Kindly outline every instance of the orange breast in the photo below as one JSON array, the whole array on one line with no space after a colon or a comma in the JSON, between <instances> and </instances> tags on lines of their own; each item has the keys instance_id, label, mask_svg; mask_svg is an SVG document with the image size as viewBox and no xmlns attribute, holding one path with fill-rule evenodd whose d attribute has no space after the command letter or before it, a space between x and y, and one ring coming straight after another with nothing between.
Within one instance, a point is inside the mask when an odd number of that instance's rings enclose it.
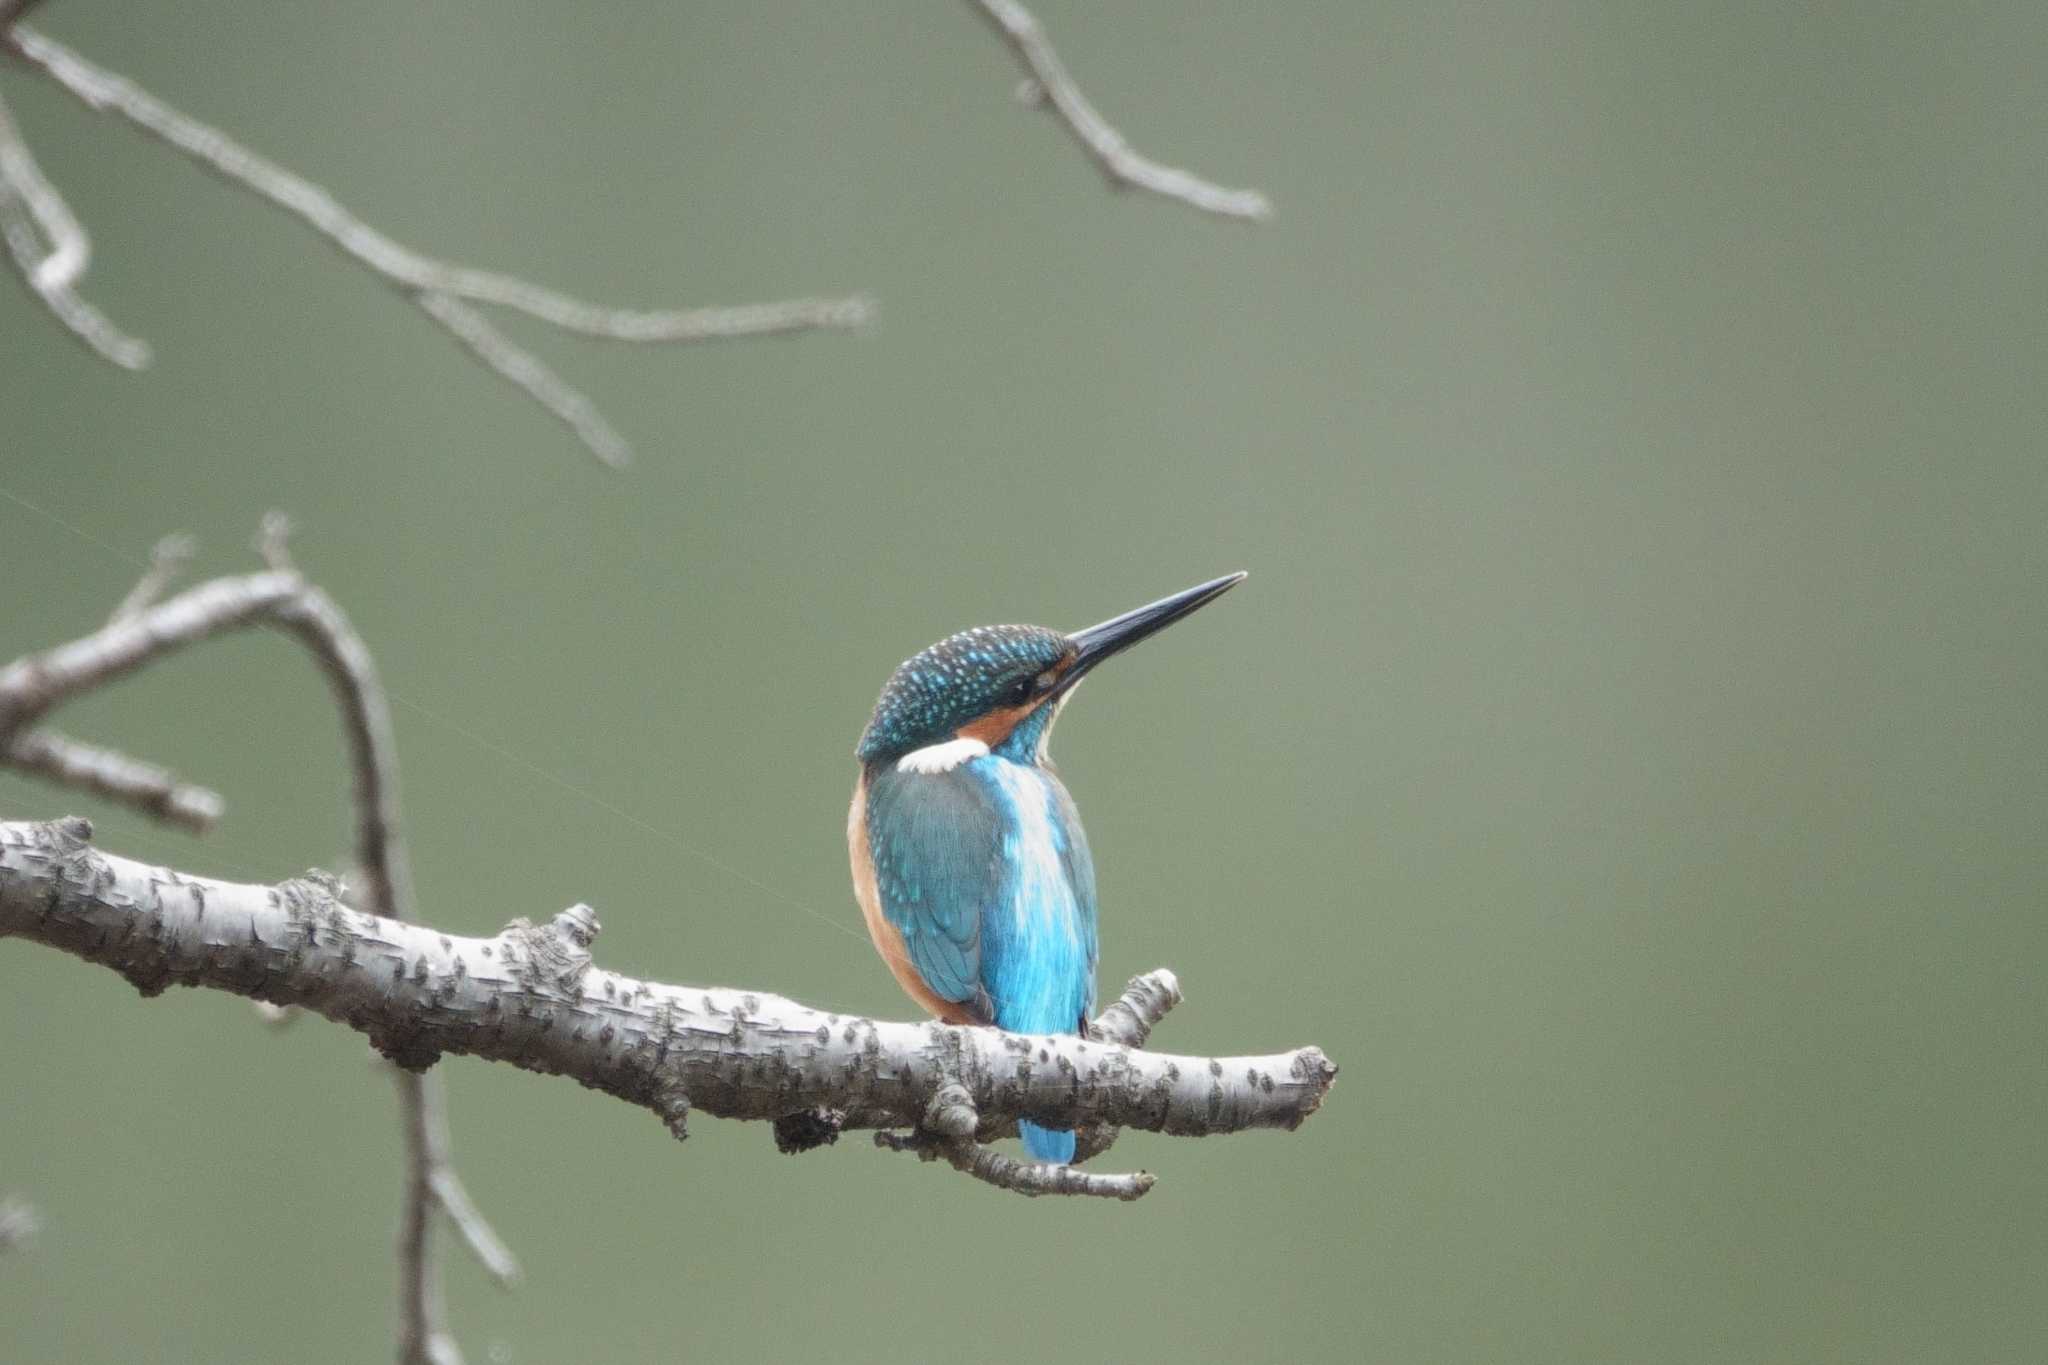
<instances>
[{"instance_id":1,"label":"orange breast","mask_svg":"<svg viewBox=\"0 0 2048 1365\"><path fill-rule=\"evenodd\" d=\"M905 950L902 936L883 913L865 819L865 773L856 785L849 813L847 835L854 887L870 937L895 979L912 999L934 1017L953 1024L970 1024L975 1022L964 1005L939 998L927 986Z\"/></svg>"}]
</instances>

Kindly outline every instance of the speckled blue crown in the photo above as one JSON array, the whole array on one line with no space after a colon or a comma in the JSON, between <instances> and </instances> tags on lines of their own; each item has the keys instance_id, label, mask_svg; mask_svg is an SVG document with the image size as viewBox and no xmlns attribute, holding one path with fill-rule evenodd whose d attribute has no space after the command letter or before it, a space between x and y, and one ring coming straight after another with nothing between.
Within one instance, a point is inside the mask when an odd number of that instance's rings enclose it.
<instances>
[{"instance_id":1,"label":"speckled blue crown","mask_svg":"<svg viewBox=\"0 0 2048 1365\"><path fill-rule=\"evenodd\" d=\"M1020 703L1034 678L1066 657L1073 648L1066 635L1048 628L1023 625L995 625L966 630L939 641L898 666L886 684L855 752L862 762L874 762L952 738L957 729L1001 706Z\"/></svg>"}]
</instances>

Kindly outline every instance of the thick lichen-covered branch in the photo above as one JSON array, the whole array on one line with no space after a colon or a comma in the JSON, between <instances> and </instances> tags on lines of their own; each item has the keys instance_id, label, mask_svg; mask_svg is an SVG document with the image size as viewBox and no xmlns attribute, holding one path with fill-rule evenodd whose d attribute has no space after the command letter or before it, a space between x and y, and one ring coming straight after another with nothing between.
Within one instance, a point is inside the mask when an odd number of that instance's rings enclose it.
<instances>
[{"instance_id":1,"label":"thick lichen-covered branch","mask_svg":"<svg viewBox=\"0 0 2048 1365\"><path fill-rule=\"evenodd\" d=\"M764 992L662 984L603 970L590 961L596 916L579 905L540 925L518 918L490 939L464 937L347 908L332 878L312 875L273 886L223 883L95 850L85 821L0 824L0 935L33 940L116 971L147 995L184 984L302 1008L357 1030L399 1064L421 1070L445 1054L471 1055L559 1076L647 1108L681 1136L689 1112L770 1122L820 1109L843 1112L842 1127L925 1129L928 1112L943 1086L960 1086L982 1140L1021 1117L1063 1128L1099 1123L1184 1135L1211 1135L1257 1128L1294 1129L1317 1110L1337 1071L1316 1047L1260 1056L1199 1058L1141 1051L1109 1039L1021 1035L932 1023L886 1022L823 1011Z\"/></svg>"}]
</instances>

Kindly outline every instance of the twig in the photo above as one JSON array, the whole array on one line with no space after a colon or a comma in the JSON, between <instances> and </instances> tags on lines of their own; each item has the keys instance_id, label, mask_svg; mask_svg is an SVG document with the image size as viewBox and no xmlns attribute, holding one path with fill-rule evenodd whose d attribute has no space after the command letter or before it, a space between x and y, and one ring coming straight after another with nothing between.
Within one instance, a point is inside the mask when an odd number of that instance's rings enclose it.
<instances>
[{"instance_id":1,"label":"twig","mask_svg":"<svg viewBox=\"0 0 2048 1365\"><path fill-rule=\"evenodd\" d=\"M561 1076L647 1109L679 1135L687 1111L766 1122L820 1108L841 1111L845 1127L923 1128L943 1086L963 1088L981 1135L1018 1118L1065 1129L1095 1122L1190 1136L1298 1126L1317 1111L1337 1070L1315 1047L1263 1056L1177 1057L1069 1035L1016 1035L990 1029L879 1021L828 1013L771 994L640 981L593 965L594 915L578 906L541 925L517 919L492 938L471 938L349 910L335 898L333 879L312 875L272 886L221 882L101 853L89 844L90 825L76 819L45 824L0 822L0 935L30 939L117 971L148 996L178 983L295 1005L365 1033L378 1050L403 1066L423 1070L444 1054L472 1055ZM1093 1193L1065 1177L1017 1173L978 1158L967 1173L1032 1193Z\"/></svg>"},{"instance_id":2,"label":"twig","mask_svg":"<svg viewBox=\"0 0 2048 1365\"><path fill-rule=\"evenodd\" d=\"M26 284L58 321L97 354L124 369L145 368L151 359L148 344L124 334L94 307L77 296L73 288L90 260L89 238L61 195L43 175L4 101L0 101L0 236L4 236L10 256ZM0 14L0 35L5 33L6 19Z\"/></svg>"},{"instance_id":3,"label":"twig","mask_svg":"<svg viewBox=\"0 0 2048 1365\"><path fill-rule=\"evenodd\" d=\"M161 538L153 548L150 565L128 594L109 617L110 624L126 620L157 601L165 590L197 552L197 541L189 534L175 533Z\"/></svg>"},{"instance_id":4,"label":"twig","mask_svg":"<svg viewBox=\"0 0 2048 1365\"><path fill-rule=\"evenodd\" d=\"M1177 977L1172 971L1163 968L1131 978L1122 993L1090 1025L1090 1036L1130 1047L1142 1047L1148 1040L1152 1029L1184 999Z\"/></svg>"},{"instance_id":5,"label":"twig","mask_svg":"<svg viewBox=\"0 0 2048 1365\"><path fill-rule=\"evenodd\" d=\"M5 765L118 803L170 825L201 834L212 828L222 815L224 802L219 794L205 787L186 783L166 769L105 748L85 744L45 727L19 735L5 752Z\"/></svg>"},{"instance_id":6,"label":"twig","mask_svg":"<svg viewBox=\"0 0 2048 1365\"><path fill-rule=\"evenodd\" d=\"M1146 1172L1107 1174L1084 1172L1072 1166L1019 1161L976 1143L981 1118L965 1085L952 1080L940 1086L916 1131L906 1136L880 1131L873 1136L876 1145L887 1150L916 1153L923 1160L944 1159L960 1172L994 1186L1031 1197L1057 1195L1112 1198L1130 1202L1150 1191L1157 1178Z\"/></svg>"},{"instance_id":7,"label":"twig","mask_svg":"<svg viewBox=\"0 0 2048 1365\"><path fill-rule=\"evenodd\" d=\"M426 1170L432 1201L448 1219L480 1265L501 1288L512 1288L523 1276L517 1258L475 1204L461 1180L452 1158L443 1081L438 1072L419 1074L400 1071L399 1075L419 1081L421 1123L418 1128L424 1143L420 1165Z\"/></svg>"},{"instance_id":8,"label":"twig","mask_svg":"<svg viewBox=\"0 0 2048 1365\"><path fill-rule=\"evenodd\" d=\"M621 309L591 303L512 276L455 264L419 253L364 222L323 188L247 148L224 133L172 107L127 78L101 68L49 37L17 25L9 32L0 26L0 46L12 50L94 110L115 114L216 173L294 215L362 265L418 302L432 319L572 427L607 463L620 463L623 441L610 450L591 440L592 432L610 428L570 419L562 404L543 395L576 393L529 356L525 359L554 385L526 382L483 351L474 326L458 327L462 313L428 301L434 297L502 307L527 314L565 331L619 342L684 343L825 329L845 330L862 326L873 317L873 304L863 297L801 299L747 306L659 310ZM525 355L500 337L509 354Z\"/></svg>"},{"instance_id":9,"label":"twig","mask_svg":"<svg viewBox=\"0 0 2048 1365\"><path fill-rule=\"evenodd\" d=\"M461 1365L461 1353L446 1325L445 1304L439 1283L437 1262L430 1249L430 1219L435 1203L429 1147L430 1107L426 1094L427 1076L400 1070L398 1078L406 1154L406 1186L402 1206L398 1250L400 1278L399 1365Z\"/></svg>"},{"instance_id":10,"label":"twig","mask_svg":"<svg viewBox=\"0 0 2048 1365\"><path fill-rule=\"evenodd\" d=\"M1098 111L1075 83L1035 16L1017 0L971 0L1000 33L1029 74L1037 92L1116 187L1132 187L1177 200L1210 214L1252 221L1267 219L1273 211L1268 197L1256 190L1228 190L1185 170L1170 167L1142 155Z\"/></svg>"},{"instance_id":11,"label":"twig","mask_svg":"<svg viewBox=\"0 0 2048 1365\"><path fill-rule=\"evenodd\" d=\"M600 461L614 468L622 468L631 462L631 448L584 394L566 382L541 360L512 341L475 309L450 294L428 291L417 294L418 306L465 346L485 366L527 394L545 410L569 428Z\"/></svg>"},{"instance_id":12,"label":"twig","mask_svg":"<svg viewBox=\"0 0 2048 1365\"><path fill-rule=\"evenodd\" d=\"M48 239L52 248L36 268L30 284L39 291L51 288L66 289L78 282L89 263L91 251L88 235L61 195L43 175L5 102L0 100L0 175L29 211L39 229Z\"/></svg>"}]
</instances>

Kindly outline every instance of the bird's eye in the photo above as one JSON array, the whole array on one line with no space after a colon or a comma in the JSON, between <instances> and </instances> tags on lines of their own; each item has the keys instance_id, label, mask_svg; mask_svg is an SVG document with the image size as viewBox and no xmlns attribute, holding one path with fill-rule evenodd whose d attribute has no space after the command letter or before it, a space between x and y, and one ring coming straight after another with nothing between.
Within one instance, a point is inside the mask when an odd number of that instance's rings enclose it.
<instances>
[{"instance_id":1,"label":"bird's eye","mask_svg":"<svg viewBox=\"0 0 2048 1365\"><path fill-rule=\"evenodd\" d=\"M1014 705L1022 705L1029 702L1036 693L1037 684L1035 679L1027 677L1019 680L1009 688L1010 702Z\"/></svg>"}]
</instances>

